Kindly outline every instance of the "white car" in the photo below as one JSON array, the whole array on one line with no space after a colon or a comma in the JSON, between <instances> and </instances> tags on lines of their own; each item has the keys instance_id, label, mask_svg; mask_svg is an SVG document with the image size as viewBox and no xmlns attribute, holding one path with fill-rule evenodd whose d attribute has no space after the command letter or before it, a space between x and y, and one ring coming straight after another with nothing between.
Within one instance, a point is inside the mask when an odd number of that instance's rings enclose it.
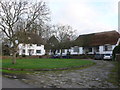
<instances>
[{"instance_id":1,"label":"white car","mask_svg":"<svg viewBox=\"0 0 120 90\"><path fill-rule=\"evenodd\" d=\"M104 60L108 60L112 59L112 54L104 54L103 58Z\"/></svg>"}]
</instances>

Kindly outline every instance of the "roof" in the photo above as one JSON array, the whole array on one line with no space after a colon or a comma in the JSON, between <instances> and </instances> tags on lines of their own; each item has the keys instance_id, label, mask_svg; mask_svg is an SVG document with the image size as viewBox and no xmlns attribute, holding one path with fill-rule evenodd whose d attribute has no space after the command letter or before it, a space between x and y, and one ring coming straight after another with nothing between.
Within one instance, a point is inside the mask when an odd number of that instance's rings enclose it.
<instances>
[{"instance_id":1,"label":"roof","mask_svg":"<svg viewBox=\"0 0 120 90\"><path fill-rule=\"evenodd\" d=\"M108 31L106 32L95 33L89 34L81 35L75 40L74 44L80 46L96 46L108 44L115 45L120 37L120 34L116 31Z\"/></svg>"},{"instance_id":2,"label":"roof","mask_svg":"<svg viewBox=\"0 0 120 90\"><path fill-rule=\"evenodd\" d=\"M42 45L40 44L45 44L45 43L43 39L44 38L40 38L42 37L34 33L22 33L22 35L20 35L21 40L20 38L19 42L21 43L30 44L39 44ZM24 34L24 35L23 36L23 34Z\"/></svg>"},{"instance_id":3,"label":"roof","mask_svg":"<svg viewBox=\"0 0 120 90\"><path fill-rule=\"evenodd\" d=\"M58 39L53 35L54 36L50 37L48 41L46 42L50 44L54 44L54 45L59 43Z\"/></svg>"},{"instance_id":4,"label":"roof","mask_svg":"<svg viewBox=\"0 0 120 90\"><path fill-rule=\"evenodd\" d=\"M45 45L45 49L49 49L48 50L57 48L57 47L59 43L59 42L55 36L54 35L50 37L47 41Z\"/></svg>"}]
</instances>

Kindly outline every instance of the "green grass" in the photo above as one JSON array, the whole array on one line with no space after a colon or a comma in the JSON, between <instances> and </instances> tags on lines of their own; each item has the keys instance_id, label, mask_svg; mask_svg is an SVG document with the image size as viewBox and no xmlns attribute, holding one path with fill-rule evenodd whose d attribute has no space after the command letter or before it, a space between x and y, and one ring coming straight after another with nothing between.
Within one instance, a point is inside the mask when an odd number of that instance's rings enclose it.
<instances>
[{"instance_id":1,"label":"green grass","mask_svg":"<svg viewBox=\"0 0 120 90\"><path fill-rule=\"evenodd\" d=\"M5 70L0 70L0 72L2 72L4 74L24 74L29 73L33 73L35 71L17 71Z\"/></svg>"},{"instance_id":2,"label":"green grass","mask_svg":"<svg viewBox=\"0 0 120 90\"><path fill-rule=\"evenodd\" d=\"M93 64L93 62L88 60L73 59L17 59L17 63L16 64L12 64L10 59L5 59L7 60L2 60L2 67L4 68L8 68L23 69L47 69L62 68L71 67L84 65Z\"/></svg>"}]
</instances>

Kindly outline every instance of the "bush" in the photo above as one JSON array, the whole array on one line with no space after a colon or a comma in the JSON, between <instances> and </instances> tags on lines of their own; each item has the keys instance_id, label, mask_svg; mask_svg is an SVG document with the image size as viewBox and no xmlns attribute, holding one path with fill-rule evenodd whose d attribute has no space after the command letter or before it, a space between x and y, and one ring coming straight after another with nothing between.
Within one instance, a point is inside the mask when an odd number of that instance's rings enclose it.
<instances>
[{"instance_id":1,"label":"bush","mask_svg":"<svg viewBox=\"0 0 120 90\"><path fill-rule=\"evenodd\" d=\"M120 45L119 45L115 47L112 54L113 58L111 59L115 60L116 56L116 54L120 54Z\"/></svg>"},{"instance_id":2,"label":"bush","mask_svg":"<svg viewBox=\"0 0 120 90\"><path fill-rule=\"evenodd\" d=\"M17 58L19 55L19 53L17 53L16 56Z\"/></svg>"},{"instance_id":3,"label":"bush","mask_svg":"<svg viewBox=\"0 0 120 90\"><path fill-rule=\"evenodd\" d=\"M22 57L26 57L27 56L23 54Z\"/></svg>"}]
</instances>

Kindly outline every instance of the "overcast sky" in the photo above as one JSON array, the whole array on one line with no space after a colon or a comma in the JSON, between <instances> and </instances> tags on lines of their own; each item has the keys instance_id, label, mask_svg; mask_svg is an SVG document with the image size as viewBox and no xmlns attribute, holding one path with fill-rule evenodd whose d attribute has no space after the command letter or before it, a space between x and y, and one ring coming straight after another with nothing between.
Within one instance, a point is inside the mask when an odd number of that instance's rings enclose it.
<instances>
[{"instance_id":1,"label":"overcast sky","mask_svg":"<svg viewBox=\"0 0 120 90\"><path fill-rule=\"evenodd\" d=\"M52 21L50 21L54 24L67 24L71 26L75 29L77 29L77 33L78 35L83 34L85 34L99 32L105 31L118 30L118 1L120 0L47 0L48 4L50 8Z\"/></svg>"}]
</instances>

